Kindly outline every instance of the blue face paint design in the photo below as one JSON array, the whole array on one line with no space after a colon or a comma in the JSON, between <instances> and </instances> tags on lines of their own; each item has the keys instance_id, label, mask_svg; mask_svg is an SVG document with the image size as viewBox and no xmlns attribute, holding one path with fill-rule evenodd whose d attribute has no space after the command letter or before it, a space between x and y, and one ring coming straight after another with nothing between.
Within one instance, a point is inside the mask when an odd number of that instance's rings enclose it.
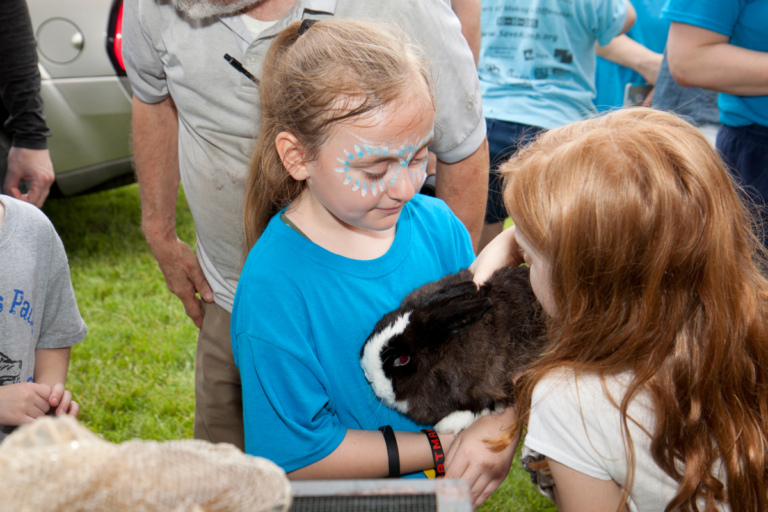
<instances>
[{"instance_id":1,"label":"blue face paint design","mask_svg":"<svg viewBox=\"0 0 768 512\"><path fill-rule=\"evenodd\" d=\"M374 198L380 193L384 193L387 186L395 184L400 177L407 176L415 187L419 187L424 180L428 159L428 149L422 158L418 160L418 165L412 165L413 157L434 137L434 128L427 137L418 142L418 135L413 135L410 141L392 153L398 159L387 166L385 173L377 178L369 178L370 174L361 169L354 168L355 161L373 155L384 157L390 157L390 148L385 146L373 146L367 143L355 144L352 151L344 150L344 158L336 158L341 165L334 170L344 176L342 183L345 187L354 182L351 188L353 192L360 191L362 197L366 197L369 191ZM402 169L407 169L407 173L401 173ZM355 175L360 173L364 175L360 177ZM388 175L389 179L384 181Z\"/></svg>"}]
</instances>

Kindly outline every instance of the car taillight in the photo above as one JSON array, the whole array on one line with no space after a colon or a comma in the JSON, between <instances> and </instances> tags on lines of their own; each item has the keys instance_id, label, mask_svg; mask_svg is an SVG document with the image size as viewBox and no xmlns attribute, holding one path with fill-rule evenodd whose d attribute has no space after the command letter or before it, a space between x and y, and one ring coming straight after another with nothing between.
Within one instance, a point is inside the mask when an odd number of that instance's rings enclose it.
<instances>
[{"instance_id":1,"label":"car taillight","mask_svg":"<svg viewBox=\"0 0 768 512\"><path fill-rule=\"evenodd\" d=\"M108 29L107 47L107 51L111 61L118 75L126 75L122 52L122 31L123 9L123 0L115 0L111 11Z\"/></svg>"}]
</instances>

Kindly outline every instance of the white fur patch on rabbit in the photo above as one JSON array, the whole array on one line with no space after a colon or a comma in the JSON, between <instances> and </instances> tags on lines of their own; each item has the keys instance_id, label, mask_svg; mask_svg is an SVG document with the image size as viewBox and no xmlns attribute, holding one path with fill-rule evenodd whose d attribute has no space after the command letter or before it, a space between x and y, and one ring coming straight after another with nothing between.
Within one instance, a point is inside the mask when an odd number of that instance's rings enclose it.
<instances>
[{"instance_id":1,"label":"white fur patch on rabbit","mask_svg":"<svg viewBox=\"0 0 768 512\"><path fill-rule=\"evenodd\" d=\"M506 407L498 403L493 411L486 409L478 413L474 413L470 411L456 411L446 416L434 425L434 430L439 433L452 433L457 434L473 423L478 419L491 413L500 414L504 412Z\"/></svg>"},{"instance_id":2,"label":"white fur patch on rabbit","mask_svg":"<svg viewBox=\"0 0 768 512\"><path fill-rule=\"evenodd\" d=\"M375 393L385 404L398 410L403 413L408 413L408 401L397 401L391 381L385 376L380 355L392 338L403 333L409 323L410 312L406 312L370 339L365 346L361 360L361 364L366 378L371 384Z\"/></svg>"},{"instance_id":3,"label":"white fur patch on rabbit","mask_svg":"<svg viewBox=\"0 0 768 512\"><path fill-rule=\"evenodd\" d=\"M480 413L476 414L469 411L457 411L450 414L434 425L434 430L439 433L450 433L457 434L476 421L477 419L490 413L490 409L485 409Z\"/></svg>"}]
</instances>

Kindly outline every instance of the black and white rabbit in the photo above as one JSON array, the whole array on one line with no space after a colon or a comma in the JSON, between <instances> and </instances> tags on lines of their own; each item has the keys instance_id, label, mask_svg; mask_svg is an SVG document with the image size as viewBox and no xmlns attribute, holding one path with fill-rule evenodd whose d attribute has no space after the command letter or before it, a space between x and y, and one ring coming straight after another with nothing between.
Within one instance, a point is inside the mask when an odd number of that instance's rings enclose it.
<instances>
[{"instance_id":1,"label":"black and white rabbit","mask_svg":"<svg viewBox=\"0 0 768 512\"><path fill-rule=\"evenodd\" d=\"M361 364L375 394L385 403L422 424L433 424L438 432L459 432L481 416L492 411L499 411L514 401L513 376L522 370L542 352L545 339L545 319L531 287L528 267L507 267L498 270L479 288L472 280L472 273L466 269L425 285L410 293L396 310L385 315L376 325L361 351Z\"/></svg>"}]
</instances>

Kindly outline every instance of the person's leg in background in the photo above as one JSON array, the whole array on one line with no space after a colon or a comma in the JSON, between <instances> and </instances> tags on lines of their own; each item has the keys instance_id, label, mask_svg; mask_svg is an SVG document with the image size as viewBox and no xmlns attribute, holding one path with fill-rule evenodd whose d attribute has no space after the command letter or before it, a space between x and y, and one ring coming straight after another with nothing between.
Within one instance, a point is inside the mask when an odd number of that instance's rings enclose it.
<instances>
[{"instance_id":1,"label":"person's leg in background","mask_svg":"<svg viewBox=\"0 0 768 512\"><path fill-rule=\"evenodd\" d=\"M195 405L194 438L217 443L226 442L234 445L244 452L244 433L240 376L234 361L230 333L230 313L216 304L203 303L204 320L198 339L195 369Z\"/></svg>"},{"instance_id":2,"label":"person's leg in background","mask_svg":"<svg viewBox=\"0 0 768 512\"><path fill-rule=\"evenodd\" d=\"M507 217L507 213L503 203L502 190L503 180L498 171L498 167L512 156L518 148L530 142L542 129L537 127L493 119L486 119L486 123L491 169L489 176L489 185L485 221L479 244L478 252L502 231L504 222Z\"/></svg>"},{"instance_id":3,"label":"person's leg in background","mask_svg":"<svg viewBox=\"0 0 768 512\"><path fill-rule=\"evenodd\" d=\"M768 201L768 127L753 124L746 126L734 127L722 125L717 135L716 147L720 151L726 165L730 167L735 171L738 182L745 187L748 194L758 206L762 223L761 227L764 246L768 240L765 233L768 226L768 213L766 205Z\"/></svg>"}]
</instances>

